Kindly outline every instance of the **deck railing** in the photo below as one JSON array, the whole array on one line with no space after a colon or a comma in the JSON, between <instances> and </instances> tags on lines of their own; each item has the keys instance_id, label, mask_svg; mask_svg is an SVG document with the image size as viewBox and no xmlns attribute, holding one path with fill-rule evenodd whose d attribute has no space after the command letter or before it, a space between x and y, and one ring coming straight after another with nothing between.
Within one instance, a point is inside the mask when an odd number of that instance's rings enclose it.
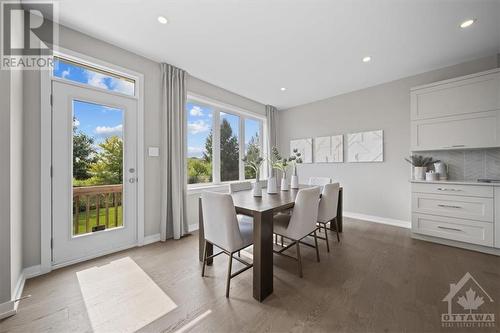
<instances>
[{"instance_id":1,"label":"deck railing","mask_svg":"<svg viewBox=\"0 0 500 333\"><path fill-rule=\"evenodd\" d=\"M111 222L115 228L122 224L121 218L119 216L119 211L121 208L123 187L122 183L117 185L110 185L75 187L73 187L73 227L74 235L91 232L94 226L105 225L106 229L110 227ZM82 213L85 221L84 231L80 231L79 225ZM101 216L102 210L104 210L104 221L102 221ZM92 216L92 210L95 210L95 220ZM113 215L113 221L110 221L110 215ZM113 209L115 214L109 214Z\"/></svg>"}]
</instances>

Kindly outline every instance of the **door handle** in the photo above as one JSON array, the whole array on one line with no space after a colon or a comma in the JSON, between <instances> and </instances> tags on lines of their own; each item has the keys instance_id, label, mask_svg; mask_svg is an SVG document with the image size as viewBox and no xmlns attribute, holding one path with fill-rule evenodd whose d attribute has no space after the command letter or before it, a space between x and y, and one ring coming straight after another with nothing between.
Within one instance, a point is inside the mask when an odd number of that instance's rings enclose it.
<instances>
[{"instance_id":1,"label":"door handle","mask_svg":"<svg viewBox=\"0 0 500 333\"><path fill-rule=\"evenodd\" d=\"M448 230L457 231L462 232L463 230L455 228L446 227L440 226L438 226L438 228Z\"/></svg>"},{"instance_id":2,"label":"door handle","mask_svg":"<svg viewBox=\"0 0 500 333\"><path fill-rule=\"evenodd\" d=\"M449 208L459 209L463 207L460 206L448 205L442 204L438 204L438 207Z\"/></svg>"},{"instance_id":3,"label":"door handle","mask_svg":"<svg viewBox=\"0 0 500 333\"><path fill-rule=\"evenodd\" d=\"M129 183L135 183L136 179L134 178L129 178Z\"/></svg>"},{"instance_id":4,"label":"door handle","mask_svg":"<svg viewBox=\"0 0 500 333\"><path fill-rule=\"evenodd\" d=\"M447 191L454 192L458 192L463 191L459 189L447 188L437 188L438 191Z\"/></svg>"}]
</instances>

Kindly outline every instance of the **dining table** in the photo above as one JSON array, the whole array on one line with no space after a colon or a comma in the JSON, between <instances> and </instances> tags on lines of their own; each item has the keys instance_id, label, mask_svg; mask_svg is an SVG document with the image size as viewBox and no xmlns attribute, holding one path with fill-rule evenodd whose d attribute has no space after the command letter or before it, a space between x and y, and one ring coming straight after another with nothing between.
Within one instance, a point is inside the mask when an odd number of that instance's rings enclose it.
<instances>
[{"instance_id":1,"label":"dining table","mask_svg":"<svg viewBox=\"0 0 500 333\"><path fill-rule=\"evenodd\" d=\"M253 217L253 296L257 301L262 302L273 293L273 215L278 212L288 210L293 208L297 194L301 188L314 187L311 185L300 185L298 189L290 189L286 191L279 190L274 194L268 194L264 187L261 197L254 197L251 190L247 190L231 193L237 214L241 214ZM199 260L203 261L204 236L202 204L200 195L199 202ZM343 222L342 210L343 202L343 188L340 187L337 212L337 221L339 232L342 232ZM213 245L207 242L207 256L213 255ZM330 230L335 231L335 223L330 223ZM211 265L214 259L209 259L206 265Z\"/></svg>"}]
</instances>

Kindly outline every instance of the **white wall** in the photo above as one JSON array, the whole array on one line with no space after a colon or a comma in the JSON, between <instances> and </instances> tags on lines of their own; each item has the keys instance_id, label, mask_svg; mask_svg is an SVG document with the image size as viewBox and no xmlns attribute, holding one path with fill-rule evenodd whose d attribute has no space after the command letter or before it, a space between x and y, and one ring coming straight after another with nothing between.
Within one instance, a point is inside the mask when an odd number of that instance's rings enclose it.
<instances>
[{"instance_id":1,"label":"white wall","mask_svg":"<svg viewBox=\"0 0 500 333\"><path fill-rule=\"evenodd\" d=\"M160 112L161 96L161 87L160 64L71 29L61 26L59 33L59 46L144 74L145 110L145 150L149 146L160 146L161 138L161 116ZM32 167L40 164L40 77L38 72L28 70L25 74L24 88L25 92L25 107L24 128L26 132L24 150L25 167L24 206L29 209L25 210L24 254L24 267L40 264L40 185L38 168ZM160 232L160 162L160 158L145 156L145 236L155 235ZM262 114L265 114L265 106L190 76L187 86L189 91Z\"/></svg>"},{"instance_id":2,"label":"white wall","mask_svg":"<svg viewBox=\"0 0 500 333\"><path fill-rule=\"evenodd\" d=\"M308 104L280 111L279 134L279 147L283 154L289 153L289 140L296 138L313 137L380 129L384 130L384 163L303 164L299 166L299 176L304 182L311 176L328 176L341 183L344 188L344 211L404 221L410 221L410 199L409 168L403 158L409 154L410 146L410 87L473 73L497 67L497 54L492 56L414 76ZM345 148L347 137L343 137ZM346 148L344 154L346 158Z\"/></svg>"}]
</instances>

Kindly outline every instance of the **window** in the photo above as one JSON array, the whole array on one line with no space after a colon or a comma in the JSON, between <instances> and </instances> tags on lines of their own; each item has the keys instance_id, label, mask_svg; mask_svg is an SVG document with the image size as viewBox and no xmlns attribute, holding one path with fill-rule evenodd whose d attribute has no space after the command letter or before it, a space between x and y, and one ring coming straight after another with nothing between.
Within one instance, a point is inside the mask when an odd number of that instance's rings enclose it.
<instances>
[{"instance_id":1,"label":"window","mask_svg":"<svg viewBox=\"0 0 500 333\"><path fill-rule=\"evenodd\" d=\"M234 110L230 107L223 107L207 102L202 103L195 99L189 99L186 105L187 119L187 160L188 184L215 183L252 179L256 177L255 172L249 168L245 168L241 159L246 154L259 154L262 150L262 134L263 120L249 116L245 113Z\"/></svg>"},{"instance_id":2,"label":"window","mask_svg":"<svg viewBox=\"0 0 500 333\"><path fill-rule=\"evenodd\" d=\"M91 86L131 96L135 96L135 80L122 76L80 63L59 57L54 57L54 63L53 76L59 78L79 83L87 84Z\"/></svg>"}]
</instances>

